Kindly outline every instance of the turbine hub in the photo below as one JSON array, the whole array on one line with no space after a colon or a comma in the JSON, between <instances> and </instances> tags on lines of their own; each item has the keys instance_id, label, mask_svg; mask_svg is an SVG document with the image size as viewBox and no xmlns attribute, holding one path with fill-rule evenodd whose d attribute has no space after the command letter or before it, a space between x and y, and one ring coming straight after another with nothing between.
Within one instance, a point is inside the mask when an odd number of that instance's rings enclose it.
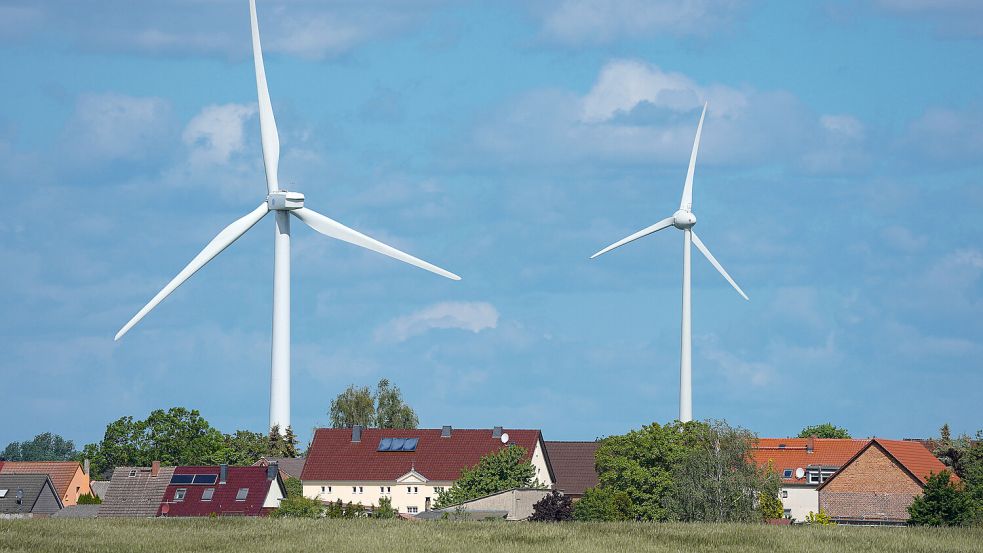
<instances>
[{"instance_id":1,"label":"turbine hub","mask_svg":"<svg viewBox=\"0 0 983 553\"><path fill-rule=\"evenodd\" d=\"M270 210L294 210L304 207L304 194L297 192L291 192L282 190L278 190L269 194L267 198L267 204Z\"/></svg>"},{"instance_id":2,"label":"turbine hub","mask_svg":"<svg viewBox=\"0 0 983 553\"><path fill-rule=\"evenodd\" d=\"M694 214L690 211L681 209L673 214L673 224L677 229L684 230L692 228L695 225L697 220Z\"/></svg>"}]
</instances>

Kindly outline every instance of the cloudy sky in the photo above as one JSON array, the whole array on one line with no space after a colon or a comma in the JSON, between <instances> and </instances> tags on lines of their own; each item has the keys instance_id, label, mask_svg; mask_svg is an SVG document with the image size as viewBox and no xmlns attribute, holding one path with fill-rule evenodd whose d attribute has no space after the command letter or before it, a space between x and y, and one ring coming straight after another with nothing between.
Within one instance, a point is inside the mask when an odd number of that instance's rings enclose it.
<instances>
[{"instance_id":1,"label":"cloudy sky","mask_svg":"<svg viewBox=\"0 0 983 553\"><path fill-rule=\"evenodd\" d=\"M946 421L959 433L983 427L979 402L983 381L983 8L974 0L767 1L737 0L554 0L507 2L260 0L271 93L283 144L280 184L305 193L310 207L464 276L455 283L293 225L293 424L303 438L326 421L329 401L349 384L371 385L383 376L400 386L426 426L542 428L548 439L591 439L677 416L681 234L666 231L589 262L592 252L671 213L677 207L701 104L710 100L693 198L701 237L751 298L742 300L702 257L694 257L694 416L719 418L774 437L795 434L803 425L831 420L860 436L910 437L933 434ZM273 223L270 216L172 295L118 344L113 334L225 225L253 209L265 196L246 0L76 1L0 0L0 176L6 205L0 223L0 368L5 384L0 444L52 430L81 443L97 440L110 420L172 406L196 407L221 430L264 430L268 415Z\"/></svg>"}]
</instances>

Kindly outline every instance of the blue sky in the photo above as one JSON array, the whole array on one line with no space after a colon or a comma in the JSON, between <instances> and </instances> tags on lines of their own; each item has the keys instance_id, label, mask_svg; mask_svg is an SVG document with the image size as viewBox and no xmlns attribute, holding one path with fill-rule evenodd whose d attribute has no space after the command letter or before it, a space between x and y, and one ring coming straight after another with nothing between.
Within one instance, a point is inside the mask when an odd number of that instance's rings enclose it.
<instances>
[{"instance_id":1,"label":"blue sky","mask_svg":"<svg viewBox=\"0 0 983 553\"><path fill-rule=\"evenodd\" d=\"M426 426L542 428L548 439L591 439L677 415L681 235L666 231L589 262L591 252L672 213L678 203L701 102L711 100L693 194L700 236L752 299L745 303L702 257L694 257L694 416L725 419L767 436L795 435L802 426L829 420L861 436L909 437L931 435L946 421L959 433L983 428L978 404L983 383L983 129L983 7L970 0L775 1L567 0L504 2L259 0L268 76L282 143L280 183L307 194L307 206L464 276L457 284L294 225L292 422L302 437L327 420L329 401L349 384L372 385L383 376L398 384ZM112 335L225 225L254 208L265 196L245 0L177 0L149 3L2 0L0 4L0 175L6 206L0 225L1 370L8 385L0 419L0 443L54 430L81 444L99 439L108 421L172 406L196 408L221 430L264 430L268 417L273 222L267 218L172 295L118 344Z\"/></svg>"}]
</instances>

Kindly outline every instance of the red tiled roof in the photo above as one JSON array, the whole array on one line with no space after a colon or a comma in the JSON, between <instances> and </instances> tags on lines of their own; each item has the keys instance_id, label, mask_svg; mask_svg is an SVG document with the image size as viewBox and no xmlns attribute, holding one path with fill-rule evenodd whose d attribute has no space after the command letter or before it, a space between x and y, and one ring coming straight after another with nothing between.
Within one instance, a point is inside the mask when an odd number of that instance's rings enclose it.
<instances>
[{"instance_id":1,"label":"red tiled roof","mask_svg":"<svg viewBox=\"0 0 983 553\"><path fill-rule=\"evenodd\" d=\"M893 457L918 479L924 485L931 474L938 474L948 468L921 443L901 440L886 440L875 437L874 441L880 445Z\"/></svg>"},{"instance_id":2,"label":"red tiled roof","mask_svg":"<svg viewBox=\"0 0 983 553\"><path fill-rule=\"evenodd\" d=\"M263 504L272 485L282 485L277 474L277 480L267 480L267 468L254 466L229 466L225 484L218 483L205 485L197 484L169 484L166 489L158 515L177 517L207 516L211 514L224 515L258 516L264 514ZM220 475L220 466L180 466L174 468L174 474L209 474ZM245 501L236 501L239 488L249 488ZM215 490L211 501L202 501L203 492L210 488ZM183 501L174 501L176 489L185 489L186 493ZM165 503L168 511L163 513Z\"/></svg>"},{"instance_id":3,"label":"red tiled roof","mask_svg":"<svg viewBox=\"0 0 983 553\"><path fill-rule=\"evenodd\" d=\"M545 445L551 466L556 478L556 488L568 495L580 496L589 488L597 486L599 482L595 466L595 454L600 444L598 441L587 442L565 441L546 441Z\"/></svg>"},{"instance_id":4,"label":"red tiled roof","mask_svg":"<svg viewBox=\"0 0 983 553\"><path fill-rule=\"evenodd\" d=\"M81 470L80 464L76 461L8 461L0 464L0 473L7 474L17 474L29 473L48 474L60 498L64 498L77 471Z\"/></svg>"},{"instance_id":5,"label":"red tiled roof","mask_svg":"<svg viewBox=\"0 0 983 553\"><path fill-rule=\"evenodd\" d=\"M440 481L453 481L458 478L462 469L476 465L483 456L506 447L498 438L494 438L491 429L453 429L449 438L441 438L441 429L362 429L361 441L352 443L352 429L321 428L316 430L302 474L303 481L393 481L414 469L429 480ZM506 429L510 442L526 448L528 459L541 439L540 430L524 430ZM419 438L415 452L378 452L377 448L381 439L386 437L403 438Z\"/></svg>"},{"instance_id":6,"label":"red tiled roof","mask_svg":"<svg viewBox=\"0 0 983 553\"><path fill-rule=\"evenodd\" d=\"M812 452L807 451L808 438L759 438L753 447L751 452L754 459L759 465L767 466L770 461L775 469L783 476L782 482L789 484L807 484L807 477L795 478L795 469L811 466L842 467L867 444L869 440L853 439L831 439L817 438L813 439L814 446ZM793 471L791 478L784 478L784 472L787 468Z\"/></svg>"}]
</instances>

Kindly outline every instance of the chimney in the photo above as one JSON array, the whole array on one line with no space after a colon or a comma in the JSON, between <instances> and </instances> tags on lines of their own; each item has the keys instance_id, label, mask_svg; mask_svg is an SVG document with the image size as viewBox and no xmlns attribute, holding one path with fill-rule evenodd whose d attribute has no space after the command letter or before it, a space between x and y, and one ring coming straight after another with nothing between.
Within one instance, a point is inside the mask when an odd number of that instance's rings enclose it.
<instances>
[{"instance_id":1,"label":"chimney","mask_svg":"<svg viewBox=\"0 0 983 553\"><path fill-rule=\"evenodd\" d=\"M220 467L219 480L219 484L224 484L227 482L228 470L228 464L221 464Z\"/></svg>"},{"instance_id":2,"label":"chimney","mask_svg":"<svg viewBox=\"0 0 983 553\"><path fill-rule=\"evenodd\" d=\"M352 430L352 435L351 440L353 443L361 441L361 437L363 426L361 425L353 425Z\"/></svg>"},{"instance_id":3,"label":"chimney","mask_svg":"<svg viewBox=\"0 0 983 553\"><path fill-rule=\"evenodd\" d=\"M452 427L449 425L445 425L442 427L441 436L443 438L447 438L451 437Z\"/></svg>"},{"instance_id":4,"label":"chimney","mask_svg":"<svg viewBox=\"0 0 983 553\"><path fill-rule=\"evenodd\" d=\"M500 439L503 433L503 427L499 426L495 426L492 431L492 437L496 439Z\"/></svg>"},{"instance_id":5,"label":"chimney","mask_svg":"<svg viewBox=\"0 0 983 553\"><path fill-rule=\"evenodd\" d=\"M814 449L815 441L816 437L817 436L813 435L808 437L807 441L806 448L807 453L813 453Z\"/></svg>"},{"instance_id":6,"label":"chimney","mask_svg":"<svg viewBox=\"0 0 983 553\"><path fill-rule=\"evenodd\" d=\"M90 460L86 457L83 462L83 471L86 476L90 476Z\"/></svg>"},{"instance_id":7,"label":"chimney","mask_svg":"<svg viewBox=\"0 0 983 553\"><path fill-rule=\"evenodd\" d=\"M151 477L156 477L159 475L160 467L160 461L158 460L154 460L156 461L152 461L151 470Z\"/></svg>"},{"instance_id":8,"label":"chimney","mask_svg":"<svg viewBox=\"0 0 983 553\"><path fill-rule=\"evenodd\" d=\"M267 481L275 480L278 472L278 462L271 462L267 467Z\"/></svg>"}]
</instances>

